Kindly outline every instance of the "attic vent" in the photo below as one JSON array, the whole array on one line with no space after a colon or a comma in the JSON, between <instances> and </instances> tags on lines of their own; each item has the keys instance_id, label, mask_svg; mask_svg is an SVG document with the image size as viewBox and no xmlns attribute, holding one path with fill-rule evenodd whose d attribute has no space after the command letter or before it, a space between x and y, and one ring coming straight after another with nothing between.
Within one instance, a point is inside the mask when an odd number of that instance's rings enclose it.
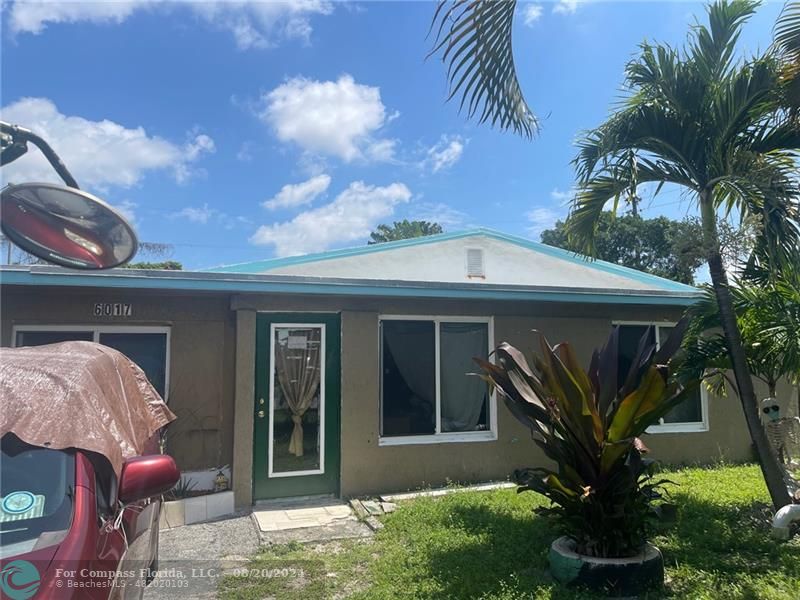
<instances>
[{"instance_id":1,"label":"attic vent","mask_svg":"<svg viewBox=\"0 0 800 600\"><path fill-rule=\"evenodd\" d=\"M467 249L466 261L467 277L472 278L485 278L484 253L482 249Z\"/></svg>"}]
</instances>

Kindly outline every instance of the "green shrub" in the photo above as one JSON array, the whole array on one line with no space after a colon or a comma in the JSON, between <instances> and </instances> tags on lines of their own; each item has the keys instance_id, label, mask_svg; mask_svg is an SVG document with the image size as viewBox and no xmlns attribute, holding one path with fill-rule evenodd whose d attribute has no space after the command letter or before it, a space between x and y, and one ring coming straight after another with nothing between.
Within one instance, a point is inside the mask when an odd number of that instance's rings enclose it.
<instances>
[{"instance_id":1,"label":"green shrub","mask_svg":"<svg viewBox=\"0 0 800 600\"><path fill-rule=\"evenodd\" d=\"M533 357L534 373L523 353L505 342L495 350L496 364L478 359L483 378L496 388L515 417L532 431L534 441L555 464L555 468L537 467L518 470L514 475L520 491L533 490L546 496L556 506L537 510L556 516L566 534L576 541L578 552L588 556L619 557L636 555L646 541L648 523L654 516L652 503L660 497L665 480L654 478L653 461L641 457L647 450L638 436L692 393L699 382L683 385L672 376L679 360L673 358L680 347L686 324L682 321L663 345L658 349L649 330L640 341L628 373L619 372L618 329L614 329L602 350L595 350L588 371L581 368L571 347L566 343L551 347L544 337L540 336L541 354Z\"/></svg>"}]
</instances>

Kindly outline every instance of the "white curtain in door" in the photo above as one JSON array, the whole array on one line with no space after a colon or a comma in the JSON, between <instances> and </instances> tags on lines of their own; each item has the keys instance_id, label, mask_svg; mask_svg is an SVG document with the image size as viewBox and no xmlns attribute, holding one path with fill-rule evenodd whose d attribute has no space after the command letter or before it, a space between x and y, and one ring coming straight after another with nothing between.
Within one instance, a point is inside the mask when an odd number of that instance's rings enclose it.
<instances>
[{"instance_id":1,"label":"white curtain in door","mask_svg":"<svg viewBox=\"0 0 800 600\"><path fill-rule=\"evenodd\" d=\"M289 445L289 453L299 457L304 455L302 417L312 404L319 391L321 371L320 364L321 340L321 329L312 329L293 330L282 329L276 330L275 349L275 361L276 375L285 401L291 413L294 426Z\"/></svg>"}]
</instances>

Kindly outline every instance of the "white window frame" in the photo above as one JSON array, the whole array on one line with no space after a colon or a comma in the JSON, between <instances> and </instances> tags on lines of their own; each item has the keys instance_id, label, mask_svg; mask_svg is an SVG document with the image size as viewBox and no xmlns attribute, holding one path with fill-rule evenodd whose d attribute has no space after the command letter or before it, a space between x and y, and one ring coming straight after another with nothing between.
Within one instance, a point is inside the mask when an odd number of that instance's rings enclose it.
<instances>
[{"instance_id":1,"label":"white window frame","mask_svg":"<svg viewBox=\"0 0 800 600\"><path fill-rule=\"evenodd\" d=\"M168 402L170 386L171 327L167 326L127 325L103 325L71 324L45 325L39 324L33 325L17 324L12 327L12 347L16 347L17 337L17 332L56 331L93 332L92 341L99 344L100 333L151 333L166 334L165 372L164 391L164 401Z\"/></svg>"},{"instance_id":2,"label":"white window frame","mask_svg":"<svg viewBox=\"0 0 800 600\"><path fill-rule=\"evenodd\" d=\"M645 433L653 434L666 433L692 433L709 432L708 392L706 386L701 384L700 387L700 400L702 421L698 422L672 423L664 423L662 419L660 424L649 426ZM661 343L660 331L662 327L667 328L674 328L678 323L665 321L613 321L612 326L642 326L646 327L651 326L655 326L656 347L659 348Z\"/></svg>"},{"instance_id":3,"label":"white window frame","mask_svg":"<svg viewBox=\"0 0 800 600\"><path fill-rule=\"evenodd\" d=\"M326 393L325 385L326 375L326 325L322 323L270 323L269 380L269 418L268 441L268 478L279 478L325 474L325 415ZM273 416L275 385L275 332L277 328L284 329L321 329L320 350L320 397L319 418L320 465L319 469L300 471L277 472L273 470L274 420Z\"/></svg>"},{"instance_id":4,"label":"white window frame","mask_svg":"<svg viewBox=\"0 0 800 600\"><path fill-rule=\"evenodd\" d=\"M379 316L379 360L380 378L379 435L378 446L387 446L496 441L498 437L497 428L497 406L495 392L489 394L489 430L464 432L441 432L441 398L440 323L483 323L487 324L488 342L487 353L494 351L494 317L466 316L417 315L404 315L384 314ZM424 321L434 323L435 381L436 422L434 434L383 437L382 431L383 425L383 329L381 324L385 321Z\"/></svg>"}]
</instances>

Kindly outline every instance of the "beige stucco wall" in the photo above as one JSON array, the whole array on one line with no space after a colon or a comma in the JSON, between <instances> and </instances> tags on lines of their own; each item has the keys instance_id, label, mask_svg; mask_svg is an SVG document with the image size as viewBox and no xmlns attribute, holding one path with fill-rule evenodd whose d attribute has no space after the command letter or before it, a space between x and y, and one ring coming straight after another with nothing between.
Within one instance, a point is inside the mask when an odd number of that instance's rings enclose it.
<instances>
[{"instance_id":1,"label":"beige stucco wall","mask_svg":"<svg viewBox=\"0 0 800 600\"><path fill-rule=\"evenodd\" d=\"M341 312L342 329L342 367L341 494L347 496L439 485L449 481L479 481L506 478L515 468L545 463L545 458L530 440L530 433L514 420L501 402L498 407L497 441L379 447L379 314L393 314L494 316L494 342L508 341L524 350L534 349L533 328L542 331L552 343L570 340L583 364L587 364L593 348L603 343L614 320L678 320L681 309L634 306L585 305L434 300L305 297L277 295L170 294L128 290L98 290L55 288L22 289L3 285L0 298L0 343L10 345L13 324L76 324L169 325L171 329L170 407L180 416L169 437L170 450L184 470L232 463L236 505L247 506L252 502L253 386L255 367L255 320L257 311L304 312ZM709 398L710 432L648 435L645 440L655 458L670 463L749 459L750 444L737 398ZM132 302L134 313L129 319L92 318L93 302ZM787 385L780 394L786 404L791 395Z\"/></svg>"},{"instance_id":2,"label":"beige stucco wall","mask_svg":"<svg viewBox=\"0 0 800 600\"><path fill-rule=\"evenodd\" d=\"M25 289L4 285L0 291L0 343L4 346L11 346L13 325L145 325L170 327L170 370L168 403L179 419L168 430L168 450L176 459L180 468L185 470L202 469L231 463L232 456L235 341L235 314L230 312L228 296L158 294L133 290L45 288ZM95 302L124 302L133 304L132 316L128 318L93 317L92 308Z\"/></svg>"},{"instance_id":3,"label":"beige stucco wall","mask_svg":"<svg viewBox=\"0 0 800 600\"><path fill-rule=\"evenodd\" d=\"M345 312L342 316L342 458L341 491L344 496L439 485L449 481L481 481L506 478L515 468L540 465L548 462L541 450L532 443L529 432L513 418L501 401L498 407L497 441L467 442L396 446L379 446L379 358L378 312ZM646 435L646 442L652 451L652 457L667 463L709 462L721 457L731 460L745 460L750 456L749 441L741 412L735 398L709 399L709 432ZM542 331L552 344L569 339L582 363L588 364L593 348L604 343L613 320L637 320L645 317L636 310L614 315L601 308L586 310L583 317L523 316L495 316L495 342L507 341L523 350L534 350L538 341L530 330ZM675 313L647 311L654 320L675 320Z\"/></svg>"},{"instance_id":4,"label":"beige stucco wall","mask_svg":"<svg viewBox=\"0 0 800 600\"><path fill-rule=\"evenodd\" d=\"M552 343L570 340L583 364L588 364L593 349L604 342L614 321L678 321L681 309L632 306L586 305L526 303L472 302L440 300L288 298L255 296L242 296L233 298L233 306L250 310L279 311L289 310L342 312L342 371L341 494L346 496L415 488L426 485L439 485L449 481L476 481L506 478L515 468L542 464L546 459L530 439L530 433L515 420L501 403L498 407L498 437L496 441L387 446L379 446L379 314L458 315L494 316L494 342L507 341L525 350L535 350L536 339L530 331L535 329L544 333ZM709 462L722 458L737 461L750 459L750 442L737 400L733 398L709 398L709 432L646 435L646 442L652 451L652 457L667 463Z\"/></svg>"}]
</instances>

